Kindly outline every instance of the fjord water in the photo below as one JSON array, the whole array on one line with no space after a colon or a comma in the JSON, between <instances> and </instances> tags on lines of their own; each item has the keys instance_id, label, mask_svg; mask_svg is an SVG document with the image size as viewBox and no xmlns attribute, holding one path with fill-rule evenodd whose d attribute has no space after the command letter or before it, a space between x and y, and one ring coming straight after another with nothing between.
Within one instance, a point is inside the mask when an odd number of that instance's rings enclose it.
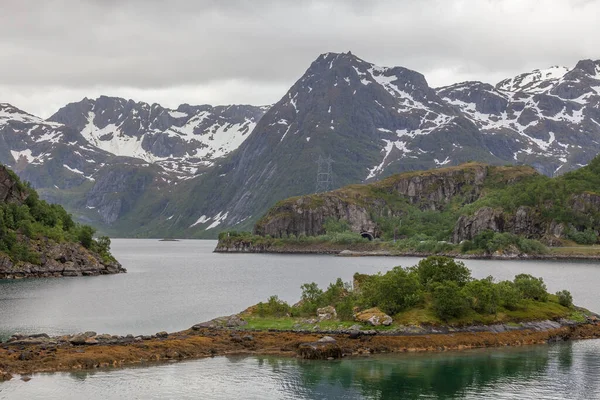
<instances>
[{"instance_id":1,"label":"fjord water","mask_svg":"<svg viewBox=\"0 0 600 400\"><path fill-rule=\"evenodd\" d=\"M89 399L134 398L347 398L484 398L589 399L600 398L600 340L585 341L511 349L498 349L432 354L382 356L329 362L302 362L297 360L265 357L222 357L142 368L72 373L38 374L29 383L16 379L0 384L0 398ZM128 270L128 274L94 277L0 281L0 335L6 336L16 331L55 334L92 330L102 333L125 334L148 334L163 330L176 331L217 316L235 313L275 293L290 303L299 299L301 283L315 281L322 287L339 277L349 282L354 272L372 273L387 270L396 265L413 266L419 259L382 257L349 258L309 255L269 255L213 254L214 241L161 242L154 240L113 240L113 252ZM600 310L597 288L600 281L600 263L593 262L491 261L467 260L466 264L477 278L492 275L499 279L509 279L522 272L544 277L550 292L566 288L572 292L576 303L596 311Z\"/></svg>"}]
</instances>

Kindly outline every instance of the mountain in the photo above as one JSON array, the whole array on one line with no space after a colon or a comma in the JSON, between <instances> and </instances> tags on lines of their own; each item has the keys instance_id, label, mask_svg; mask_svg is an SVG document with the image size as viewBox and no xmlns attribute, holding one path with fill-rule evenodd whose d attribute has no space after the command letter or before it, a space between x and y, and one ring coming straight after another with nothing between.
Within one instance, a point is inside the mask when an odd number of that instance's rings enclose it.
<instances>
[{"instance_id":1,"label":"mountain","mask_svg":"<svg viewBox=\"0 0 600 400\"><path fill-rule=\"evenodd\" d=\"M546 69L536 69L531 72L519 74L515 77L503 80L496 85L496 89L505 91L514 92L545 93L549 91L556 83L561 78L569 71L568 67L554 66Z\"/></svg>"},{"instance_id":2,"label":"mountain","mask_svg":"<svg viewBox=\"0 0 600 400\"><path fill-rule=\"evenodd\" d=\"M587 164L600 150L600 61L582 60L570 71L556 66L504 80L495 86L480 82L465 82L441 88L431 88L422 74L402 67L380 67L347 53L326 53L318 57L294 85L271 107L237 106L180 106L175 109L104 96L94 100L87 99L65 106L45 122L20 111L0 139L12 141L10 151L0 148L0 161L15 167L20 158L18 172L34 183L45 197L66 205L76 215L113 234L143 236L213 237L224 228L248 229L271 205L284 198L315 192L319 157L331 157L333 189L347 184L378 181L398 172L451 166L473 160L495 165L529 164L547 176L559 175ZM56 156L44 156L43 146L50 147ZM21 145L16 137L28 138L29 145ZM46 164L51 161L55 164L49 173Z\"/></svg>"},{"instance_id":3,"label":"mountain","mask_svg":"<svg viewBox=\"0 0 600 400\"><path fill-rule=\"evenodd\" d=\"M507 162L531 165L544 174L552 176L581 167L600 152L600 61L585 60L579 62L573 70L563 74L563 70L555 68L546 73L548 79L537 79L543 74L539 71L500 82L496 87L479 82L465 82L438 89L438 94L457 108L474 123L483 135L485 146L495 156Z\"/></svg>"},{"instance_id":4,"label":"mountain","mask_svg":"<svg viewBox=\"0 0 600 400\"><path fill-rule=\"evenodd\" d=\"M258 123L251 136L228 159L202 177L188 183L189 200L182 198L167 213L181 219L173 228L187 236L213 235L220 229L231 227L246 229L274 203L284 198L315 192L318 156L331 156L334 186L378 180L399 172L455 165L471 160L483 161L494 165L515 164L531 164L539 171L550 176L585 166L600 150L600 127L597 123L599 97L596 87L600 85L595 72L600 62L582 61L572 70L549 83L548 93L511 92L480 82L467 82L437 89L430 88L422 74L401 67L387 68L368 63L349 53L343 54L327 53L318 57L304 74L277 103L273 105Z\"/></svg>"},{"instance_id":5,"label":"mountain","mask_svg":"<svg viewBox=\"0 0 600 400\"><path fill-rule=\"evenodd\" d=\"M157 164L180 177L190 176L213 164L215 159L225 156L240 145L250 134L268 107L237 105L213 107L209 105L193 106L182 104L176 109L168 109L158 105L112 97L102 96L96 99L84 99L79 102L68 104L50 117L49 121L60 123L77 130L90 144L115 155L139 158L148 162Z\"/></svg>"}]
</instances>

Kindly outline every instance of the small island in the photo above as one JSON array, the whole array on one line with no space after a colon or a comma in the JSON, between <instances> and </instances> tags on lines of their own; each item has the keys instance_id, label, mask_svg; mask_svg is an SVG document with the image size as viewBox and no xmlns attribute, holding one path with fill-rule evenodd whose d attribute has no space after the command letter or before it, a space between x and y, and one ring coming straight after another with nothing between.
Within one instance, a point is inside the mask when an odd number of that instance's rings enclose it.
<instances>
[{"instance_id":1,"label":"small island","mask_svg":"<svg viewBox=\"0 0 600 400\"><path fill-rule=\"evenodd\" d=\"M542 278L520 273L511 281L496 282L493 278L473 279L469 270L459 261L447 257L431 256L408 268L396 267L387 272L374 275L355 274L352 284L339 279L324 290L314 283L303 283L301 300L292 306L280 300L276 295L237 314L197 324L181 332L134 336L121 336L88 332L51 338L44 333L32 335L14 334L7 342L0 344L0 380L10 379L13 374L29 375L33 373L114 367L235 354L249 355L268 354L314 359L334 359L347 356L362 356L381 353L459 350L474 348L529 345L579 339L600 338L600 320L598 315L574 305L571 294L565 290L549 294Z\"/></svg>"},{"instance_id":2,"label":"small island","mask_svg":"<svg viewBox=\"0 0 600 400\"><path fill-rule=\"evenodd\" d=\"M83 276L123 273L127 272L110 253L110 239L106 237L94 239L94 229L90 226L77 224L62 206L48 203L40 199L37 192L18 178L14 172L0 165L0 279L16 279L38 277Z\"/></svg>"},{"instance_id":3,"label":"small island","mask_svg":"<svg viewBox=\"0 0 600 400\"><path fill-rule=\"evenodd\" d=\"M252 232L221 232L215 252L232 253L304 253L357 255L422 256L436 254L462 258L531 259L600 259L600 155L586 166L553 178L542 175L529 166L495 166L473 162L451 167L401 173L373 183L349 185L332 191L289 198L278 202L257 221Z\"/></svg>"}]
</instances>

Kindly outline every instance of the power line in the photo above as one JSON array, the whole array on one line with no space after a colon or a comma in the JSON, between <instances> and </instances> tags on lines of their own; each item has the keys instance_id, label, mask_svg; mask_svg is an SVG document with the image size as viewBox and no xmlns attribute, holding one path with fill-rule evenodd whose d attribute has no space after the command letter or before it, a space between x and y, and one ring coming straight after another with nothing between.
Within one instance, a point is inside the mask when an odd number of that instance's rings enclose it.
<instances>
[{"instance_id":1,"label":"power line","mask_svg":"<svg viewBox=\"0 0 600 400\"><path fill-rule=\"evenodd\" d=\"M328 155L327 158L320 156L317 162L318 166L315 194L316 193L329 191L333 189L333 180L332 165L333 161Z\"/></svg>"}]
</instances>

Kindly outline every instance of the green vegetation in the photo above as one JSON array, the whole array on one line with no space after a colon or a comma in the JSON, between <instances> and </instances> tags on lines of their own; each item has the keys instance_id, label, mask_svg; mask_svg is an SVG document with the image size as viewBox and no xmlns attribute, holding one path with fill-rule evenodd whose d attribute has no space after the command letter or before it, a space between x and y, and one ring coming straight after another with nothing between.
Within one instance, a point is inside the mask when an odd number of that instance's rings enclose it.
<instances>
[{"instance_id":1,"label":"green vegetation","mask_svg":"<svg viewBox=\"0 0 600 400\"><path fill-rule=\"evenodd\" d=\"M73 219L60 205L50 204L40 199L36 191L27 183L22 183L12 171L7 170L12 178L16 183L16 188L26 198L22 204L14 202L0 203L0 252L8 255L13 262L25 261L34 264L40 264L40 254L35 250L33 245L35 241L46 239L59 243L64 242L79 242L85 247L101 255L105 262L114 260L110 252L110 239L106 236L94 241L93 236L95 232L92 227L74 223Z\"/></svg>"},{"instance_id":2,"label":"green vegetation","mask_svg":"<svg viewBox=\"0 0 600 400\"><path fill-rule=\"evenodd\" d=\"M600 155L583 168L552 178L538 174L533 168L524 166L489 166L479 163L469 163L458 166L432 170L402 173L371 184L347 186L327 193L296 197L280 201L256 223L255 230L262 239L246 233L242 240L249 244L260 243L264 246L280 247L284 246L303 247L337 245L356 246L362 242L357 232L351 233L348 220L328 218L315 232L321 235L307 237L290 232L273 234L281 237L271 238L264 234L271 222L281 220L286 223L300 217L299 209L310 210L312 214L322 210L325 216L347 208L364 209L375 226L376 239L367 250L383 249L389 251L452 255L464 254L485 255L500 253L537 255L562 253L549 249L544 243L552 246L577 244L590 246L599 243L600 209ZM478 231L475 236L458 244L451 242L460 217L470 218L485 206L490 209L486 222L494 223L500 231ZM409 180L416 177L420 178L408 196L400 193L408 193ZM579 249L588 254L600 254L598 250L579 248L570 252L579 255ZM228 238L229 243L236 241Z\"/></svg>"},{"instance_id":3,"label":"green vegetation","mask_svg":"<svg viewBox=\"0 0 600 400\"><path fill-rule=\"evenodd\" d=\"M526 274L519 274L511 281L495 282L492 276L482 279L473 279L470 272L463 263L446 257L431 256L408 268L396 267L384 274L380 273L374 275L354 274L354 286L339 279L325 290L320 289L316 283L303 283L301 301L292 307L273 296L265 303L259 303L249 315L252 327L267 326L272 323L272 327L290 326L315 323L305 319L316 317L318 308L333 306L337 312L338 324L352 323L357 312L375 307L391 316L396 325L454 325L504 323L519 323L525 321L574 317L580 319L576 314L581 311L574 308L571 294L566 289L550 296L542 279Z\"/></svg>"}]
</instances>

